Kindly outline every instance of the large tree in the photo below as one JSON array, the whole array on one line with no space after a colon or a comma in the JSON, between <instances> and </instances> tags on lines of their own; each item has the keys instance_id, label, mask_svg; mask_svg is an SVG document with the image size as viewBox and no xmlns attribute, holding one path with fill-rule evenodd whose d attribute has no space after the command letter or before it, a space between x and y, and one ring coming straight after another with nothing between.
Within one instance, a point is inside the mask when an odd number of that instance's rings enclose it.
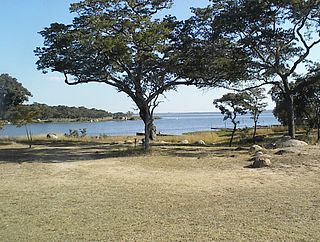
<instances>
[{"instance_id":1,"label":"large tree","mask_svg":"<svg viewBox=\"0 0 320 242\"><path fill-rule=\"evenodd\" d=\"M318 142L320 139L320 69L316 69L303 76L298 77L296 81L292 85L297 88L294 97L294 109L296 116L296 122L298 125L302 125L306 128L308 135L312 129L316 128L318 135ZM281 90L274 88L270 91L273 99L276 103L273 113L283 125L287 125L287 115L288 117L287 109L287 105L286 101L281 94ZM312 85L302 85L300 84L306 82L306 81L315 83Z\"/></svg>"},{"instance_id":2,"label":"large tree","mask_svg":"<svg viewBox=\"0 0 320 242\"><path fill-rule=\"evenodd\" d=\"M134 1L130 0L86 0L71 5L70 12L77 14L72 23L67 25L58 23L54 23L49 27L40 32L44 39L44 47L39 47L34 51L39 58L37 62L37 67L45 72L49 70L64 73L66 84L71 85L93 82L105 83L128 95L138 107L140 116L145 124L145 149L149 148L149 139L151 130L153 126L153 111L159 104L158 99L163 93L174 88L178 85L192 84L186 79L182 79L172 68L176 58L173 38L177 24L176 18L168 16L157 20L158 12L171 6L173 0L159 0L155 1L147 0Z\"/></svg>"},{"instance_id":3,"label":"large tree","mask_svg":"<svg viewBox=\"0 0 320 242\"><path fill-rule=\"evenodd\" d=\"M231 47L241 48L247 55L250 60L246 66L247 76L250 86L258 86L269 84L276 86L280 91L287 104L288 118L288 133L293 139L295 136L295 117L293 105L295 92L301 87L291 85L293 76L297 73L298 67L304 64L313 65L308 58L313 48L320 43L320 4L319 0L288 0L284 1L272 0L229 0L223 1L211 0L211 5L204 9L197 9L198 22L202 22L206 27L202 33L203 39L207 40L208 45L215 44L215 39L227 39ZM313 80L307 79L299 84L304 86L313 84Z\"/></svg>"},{"instance_id":4,"label":"large tree","mask_svg":"<svg viewBox=\"0 0 320 242\"><path fill-rule=\"evenodd\" d=\"M9 110L19 105L28 100L29 97L32 96L30 92L18 82L16 78L14 78L7 74L1 74L0 77L0 121L6 119L7 117L8 110Z\"/></svg>"}]
</instances>

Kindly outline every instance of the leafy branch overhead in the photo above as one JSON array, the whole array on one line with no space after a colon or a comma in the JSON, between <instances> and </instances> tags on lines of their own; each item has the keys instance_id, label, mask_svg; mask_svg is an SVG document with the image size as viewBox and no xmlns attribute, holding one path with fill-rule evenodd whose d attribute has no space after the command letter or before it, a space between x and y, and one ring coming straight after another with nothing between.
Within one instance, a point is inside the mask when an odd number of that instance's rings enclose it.
<instances>
[{"instance_id":1,"label":"leafy branch overhead","mask_svg":"<svg viewBox=\"0 0 320 242\"><path fill-rule=\"evenodd\" d=\"M243 84L236 83L228 88L243 90L270 84L281 90L281 94L286 101L288 106L288 128L289 134L293 139L295 136L295 115L293 105L293 98L299 87L295 88L291 84L298 71L300 66L305 66L309 69L316 64L309 59L311 51L320 43L320 7L319 0L307 0L283 1L271 0L267 1L257 0L229 0L223 1L211 0L211 4L206 8L195 10L197 21L201 27L201 35L208 45L216 46L216 40L224 39L230 48L238 50L245 54L246 58L241 58L247 79ZM314 80L306 80L298 85L314 85ZM215 84L215 80L206 79L205 85Z\"/></svg>"}]
</instances>

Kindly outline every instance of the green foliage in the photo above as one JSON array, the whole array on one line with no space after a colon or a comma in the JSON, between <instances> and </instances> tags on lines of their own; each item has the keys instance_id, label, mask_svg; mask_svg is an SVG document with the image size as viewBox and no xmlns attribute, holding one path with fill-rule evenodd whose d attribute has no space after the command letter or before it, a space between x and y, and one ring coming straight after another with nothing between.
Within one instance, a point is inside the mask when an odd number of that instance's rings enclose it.
<instances>
[{"instance_id":1,"label":"green foliage","mask_svg":"<svg viewBox=\"0 0 320 242\"><path fill-rule=\"evenodd\" d=\"M224 116L224 120L230 119L233 122L238 122L239 121L235 121L237 117L238 114L242 115L246 114L249 107L249 105L247 101L250 97L247 93L228 93L219 98L220 99L215 99L213 103L215 104L216 108L218 108L220 111Z\"/></svg>"},{"instance_id":2,"label":"green foliage","mask_svg":"<svg viewBox=\"0 0 320 242\"><path fill-rule=\"evenodd\" d=\"M292 84L294 89L296 90L294 97L294 108L296 115L296 124L305 126L308 133L313 129L316 128L319 130L318 135L318 139L320 139L320 77L320 73L318 68L304 76L300 77ZM279 89L274 88L271 90L273 99L276 103L276 106L273 112L274 114L283 125L287 124L288 117L287 110L287 104L285 99L283 99ZM314 84L311 85L302 85L307 82Z\"/></svg>"},{"instance_id":3,"label":"green foliage","mask_svg":"<svg viewBox=\"0 0 320 242\"><path fill-rule=\"evenodd\" d=\"M219 99L215 99L213 103L215 104L216 108L218 108L220 111L224 116L224 120L226 120L230 119L233 124L233 129L229 145L231 147L235 132L236 132L237 126L239 122L237 119L238 115L243 115L247 113L250 108L250 97L247 92L243 92L239 93L228 93L224 95L220 98Z\"/></svg>"},{"instance_id":4,"label":"green foliage","mask_svg":"<svg viewBox=\"0 0 320 242\"><path fill-rule=\"evenodd\" d=\"M289 133L293 138L295 135L295 120L293 106L293 96L297 90L291 88L292 77L296 74L298 67L304 64L311 66L315 64L307 58L314 47L320 43L320 36L318 35L320 28L320 6L319 1L315 0L280 1L276 0L267 1L245 0L228 0L224 1L212 0L210 6L206 8L196 10L198 24L202 25L200 33L204 41L209 45L216 45L216 40L223 40L227 44L227 48L238 50L245 55L245 58L241 58L239 62L244 62L243 66L247 82L243 85L247 87L258 86L269 84L281 89L281 94L286 101L288 116L288 128ZM208 85L216 84L216 80L214 78L211 82L209 79ZM241 88L237 82L231 87L237 89ZM312 82L306 81L303 85L312 85Z\"/></svg>"},{"instance_id":5,"label":"green foliage","mask_svg":"<svg viewBox=\"0 0 320 242\"><path fill-rule=\"evenodd\" d=\"M254 123L253 140L255 143L255 139L256 133L258 120L260 115L265 109L267 105L268 104L262 101L267 97L264 94L265 89L261 88L253 88L255 89L251 89L246 92L249 98L247 102L248 106L248 110L250 113Z\"/></svg>"},{"instance_id":6,"label":"green foliage","mask_svg":"<svg viewBox=\"0 0 320 242\"><path fill-rule=\"evenodd\" d=\"M29 148L33 147L32 146L32 142L33 138L32 137L32 133L30 129L28 128L28 124L33 122L34 118L35 118L36 114L35 112L29 110L26 106L22 105L18 105L20 106L16 106L14 109L10 110L9 117L10 121L15 125L19 127L24 126L25 126L26 134L29 144Z\"/></svg>"},{"instance_id":7,"label":"green foliage","mask_svg":"<svg viewBox=\"0 0 320 242\"><path fill-rule=\"evenodd\" d=\"M75 138L88 136L87 135L87 129L85 128L77 130L69 129L69 133L64 135L67 137L71 137Z\"/></svg>"},{"instance_id":8,"label":"green foliage","mask_svg":"<svg viewBox=\"0 0 320 242\"><path fill-rule=\"evenodd\" d=\"M188 80L182 79L172 69L172 63L175 58L174 39L174 32L178 24L174 17L168 16L162 19L157 18L157 14L160 10L171 7L173 0L159 0L155 1L145 0L136 1L128 0L87 0L72 4L70 10L77 15L69 25L54 23L49 27L40 32L44 39L44 47L39 47L34 51L39 58L37 62L38 69L45 71L59 71L65 75L65 82L70 85L93 82L105 83L128 95L138 107L140 116L145 123L146 149L149 144L148 134L153 124L153 111L159 105L158 97L166 91L173 89L178 85L189 84Z\"/></svg>"},{"instance_id":9,"label":"green foliage","mask_svg":"<svg viewBox=\"0 0 320 242\"><path fill-rule=\"evenodd\" d=\"M2 119L6 119L8 110L9 110L23 103L23 102L28 101L28 98L32 96L30 92L18 82L16 78L14 78L7 74L1 74L0 77L0 120Z\"/></svg>"},{"instance_id":10,"label":"green foliage","mask_svg":"<svg viewBox=\"0 0 320 242\"><path fill-rule=\"evenodd\" d=\"M60 119L79 119L83 118L94 119L99 119L108 117L112 117L112 113L108 112L104 110L99 110L94 108L90 109L83 107L70 107L62 105L56 106L49 106L45 104L35 103L34 103L30 105L26 105L26 109L27 108L31 111L37 113L36 117L35 118L43 120Z\"/></svg>"}]
</instances>

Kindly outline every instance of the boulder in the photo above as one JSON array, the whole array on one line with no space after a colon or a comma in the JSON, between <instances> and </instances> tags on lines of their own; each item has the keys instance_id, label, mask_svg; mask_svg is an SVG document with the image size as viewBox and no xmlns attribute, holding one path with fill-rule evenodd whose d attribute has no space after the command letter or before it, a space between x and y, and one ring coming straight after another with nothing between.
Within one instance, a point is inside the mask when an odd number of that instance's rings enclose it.
<instances>
[{"instance_id":1,"label":"boulder","mask_svg":"<svg viewBox=\"0 0 320 242\"><path fill-rule=\"evenodd\" d=\"M254 154L258 152L259 151L263 151L263 148L261 146L257 145L252 145L249 150L250 153Z\"/></svg>"},{"instance_id":2,"label":"boulder","mask_svg":"<svg viewBox=\"0 0 320 242\"><path fill-rule=\"evenodd\" d=\"M206 143L202 140L197 141L195 144L200 145L206 145Z\"/></svg>"},{"instance_id":3,"label":"boulder","mask_svg":"<svg viewBox=\"0 0 320 242\"><path fill-rule=\"evenodd\" d=\"M257 151L252 157L250 160L251 161L255 161L257 159L261 159L259 158L264 159L270 159L271 157L270 155L266 154L265 154L261 151Z\"/></svg>"},{"instance_id":4,"label":"boulder","mask_svg":"<svg viewBox=\"0 0 320 242\"><path fill-rule=\"evenodd\" d=\"M123 143L128 144L133 144L136 143L132 140L127 140Z\"/></svg>"},{"instance_id":5,"label":"boulder","mask_svg":"<svg viewBox=\"0 0 320 242\"><path fill-rule=\"evenodd\" d=\"M56 134L52 133L48 133L46 137L48 138L46 139L58 139L58 136Z\"/></svg>"},{"instance_id":6,"label":"boulder","mask_svg":"<svg viewBox=\"0 0 320 242\"><path fill-rule=\"evenodd\" d=\"M263 156L265 154L261 151L257 151L255 154L256 157Z\"/></svg>"},{"instance_id":7,"label":"boulder","mask_svg":"<svg viewBox=\"0 0 320 242\"><path fill-rule=\"evenodd\" d=\"M253 162L251 166L253 168L258 168L269 167L271 164L271 162L269 158L266 158L262 156L258 157L256 157Z\"/></svg>"},{"instance_id":8,"label":"boulder","mask_svg":"<svg viewBox=\"0 0 320 242\"><path fill-rule=\"evenodd\" d=\"M289 139L285 140L281 139L279 140L278 140L275 144L277 148L295 147L304 146L309 145L306 142L294 139Z\"/></svg>"},{"instance_id":9,"label":"boulder","mask_svg":"<svg viewBox=\"0 0 320 242\"><path fill-rule=\"evenodd\" d=\"M179 143L182 144L189 144L189 141L187 140L183 140Z\"/></svg>"}]
</instances>

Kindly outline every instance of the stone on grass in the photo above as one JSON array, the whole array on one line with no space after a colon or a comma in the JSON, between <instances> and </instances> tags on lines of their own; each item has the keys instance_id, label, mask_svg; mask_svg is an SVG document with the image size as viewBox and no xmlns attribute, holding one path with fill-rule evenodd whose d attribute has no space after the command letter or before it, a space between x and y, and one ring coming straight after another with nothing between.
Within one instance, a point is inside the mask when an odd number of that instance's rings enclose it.
<instances>
[{"instance_id":1,"label":"stone on grass","mask_svg":"<svg viewBox=\"0 0 320 242\"><path fill-rule=\"evenodd\" d=\"M182 144L189 144L189 141L187 140L183 140L179 143Z\"/></svg>"},{"instance_id":2,"label":"stone on grass","mask_svg":"<svg viewBox=\"0 0 320 242\"><path fill-rule=\"evenodd\" d=\"M200 140L195 143L198 145L206 145L206 143L202 140Z\"/></svg>"},{"instance_id":3,"label":"stone on grass","mask_svg":"<svg viewBox=\"0 0 320 242\"><path fill-rule=\"evenodd\" d=\"M258 157L255 158L253 163L252 164L252 168L258 168L269 167L271 164L271 162L269 158L266 158L262 156Z\"/></svg>"},{"instance_id":4,"label":"stone on grass","mask_svg":"<svg viewBox=\"0 0 320 242\"><path fill-rule=\"evenodd\" d=\"M134 144L134 141L132 140L127 140L123 143L128 144Z\"/></svg>"},{"instance_id":5,"label":"stone on grass","mask_svg":"<svg viewBox=\"0 0 320 242\"><path fill-rule=\"evenodd\" d=\"M52 133L48 133L46 137L48 138L46 139L58 139L58 136L56 134Z\"/></svg>"},{"instance_id":6,"label":"stone on grass","mask_svg":"<svg viewBox=\"0 0 320 242\"><path fill-rule=\"evenodd\" d=\"M257 145L252 145L249 150L250 153L254 154L259 151L262 151L263 149L261 146Z\"/></svg>"},{"instance_id":7,"label":"stone on grass","mask_svg":"<svg viewBox=\"0 0 320 242\"><path fill-rule=\"evenodd\" d=\"M263 156L265 154L261 151L257 151L255 154L256 157L261 156Z\"/></svg>"},{"instance_id":8,"label":"stone on grass","mask_svg":"<svg viewBox=\"0 0 320 242\"><path fill-rule=\"evenodd\" d=\"M305 146L309 145L306 142L294 139L291 139L283 141L283 139L278 140L276 143L275 142L277 148L296 147Z\"/></svg>"}]
</instances>

